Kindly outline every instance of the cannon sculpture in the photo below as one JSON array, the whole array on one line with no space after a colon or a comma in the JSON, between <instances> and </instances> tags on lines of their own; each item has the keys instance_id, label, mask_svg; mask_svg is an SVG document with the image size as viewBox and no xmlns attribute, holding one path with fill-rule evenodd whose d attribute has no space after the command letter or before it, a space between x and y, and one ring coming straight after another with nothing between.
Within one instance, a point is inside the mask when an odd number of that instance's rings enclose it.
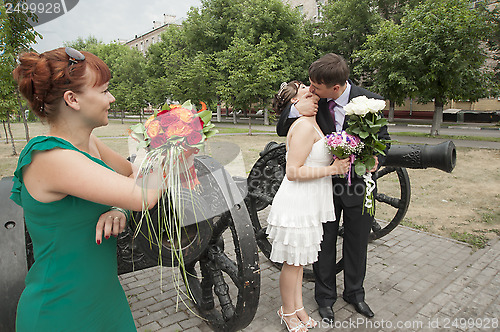
<instances>
[{"instance_id":1,"label":"cannon sculpture","mask_svg":"<svg viewBox=\"0 0 500 332\"><path fill-rule=\"evenodd\" d=\"M285 146L271 141L261 153L247 178L232 177L219 162L209 156L196 156L195 167L201 186L200 192L183 195L185 209L180 249L165 239L160 252L158 247L150 246L145 229L137 229L140 225L132 221L125 232L119 236L117 246L118 274L136 271L158 265L160 260L165 266L177 266L176 251L182 250L187 273L184 282L192 293L194 306L202 318L216 331L236 331L248 326L254 317L259 302L260 278L257 245L265 256L269 257L271 246L265 234L266 226L265 217L285 173ZM0 331L13 331L17 303L24 286L24 280L28 270L34 262L31 241L25 228L22 209L9 199L12 182L11 178L2 178L0 182L0 273ZM395 209L394 217L383 227L378 220L374 223L370 237L376 239L386 235L400 223L408 208L410 200L410 182L406 168L424 168L433 167L449 172L455 167L456 151L453 142L446 142L435 146L424 145L392 146L383 168L374 174L379 183L391 174L396 174L399 184L399 194L391 196L382 192L376 193L376 200ZM150 213L154 220L158 208L169 213L168 207L157 206ZM342 260L337 263L337 270L342 271ZM311 278L312 273L306 270L305 276ZM203 220L195 220L197 216L204 215ZM166 231L157 228L157 233ZM141 218L136 214L134 220Z\"/></svg>"},{"instance_id":2,"label":"cannon sculpture","mask_svg":"<svg viewBox=\"0 0 500 332\"><path fill-rule=\"evenodd\" d=\"M386 235L394 229L403 219L409 207L411 194L410 180L406 168L419 169L434 168L449 172L453 170L456 164L456 149L452 140L436 145L392 145L382 166L372 177L380 184L393 173L398 179L390 179L399 182L399 192L395 194L383 193L379 189L374 197L379 204L387 204L393 214L392 218L384 222L375 218L369 239L373 241ZM256 241L263 254L269 259L271 249L271 244L268 240L266 233L267 222L266 221L270 206L285 174L286 168L285 154L286 150L284 143L269 142L261 153L260 157L254 165L247 179L248 189L248 194L245 199L255 231ZM312 281L314 277L311 269L305 268L303 277ZM343 262L341 258L337 263L336 269L339 274L343 269ZM342 237L342 227L338 233Z\"/></svg>"},{"instance_id":3,"label":"cannon sculpture","mask_svg":"<svg viewBox=\"0 0 500 332\"><path fill-rule=\"evenodd\" d=\"M192 294L192 305L215 331L236 331L248 326L254 317L259 302L260 284L260 274L258 262L258 250L251 221L244 199L245 190L238 186L221 164L211 157L201 155L195 158L195 168L201 185L199 191L186 193L181 199L184 203L184 218L180 241L168 242L168 236L164 236L161 251L154 245L150 246L147 229L138 229L140 213L136 213L127 230L119 235L117 243L118 274L141 270L158 265L160 261L166 266L178 266L178 245L173 245L181 242L184 266L187 270L183 281ZM0 221L2 226L0 233L0 331L7 332L14 331L17 302L24 286L25 275L34 261L31 241L25 227L22 209L9 199L12 182L12 177L0 179ZM168 207L156 206L150 212L153 224L157 224L158 209L164 213L171 213ZM155 229L156 233L165 232L165 229ZM142 223L142 228L147 228L146 223ZM134 237L136 230L138 235Z\"/></svg>"}]
</instances>

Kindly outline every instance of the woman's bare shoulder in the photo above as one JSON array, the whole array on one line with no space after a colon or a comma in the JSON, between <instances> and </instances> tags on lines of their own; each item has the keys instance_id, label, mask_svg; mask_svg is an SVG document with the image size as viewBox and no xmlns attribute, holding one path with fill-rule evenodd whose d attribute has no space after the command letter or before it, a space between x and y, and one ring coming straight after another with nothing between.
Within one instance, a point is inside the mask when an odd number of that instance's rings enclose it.
<instances>
[{"instance_id":1,"label":"woman's bare shoulder","mask_svg":"<svg viewBox=\"0 0 500 332\"><path fill-rule=\"evenodd\" d=\"M295 121L298 123L295 126L294 130L292 130L292 135L294 131L307 135L313 132L314 132L314 123L315 123L314 119L306 117L302 117Z\"/></svg>"}]
</instances>

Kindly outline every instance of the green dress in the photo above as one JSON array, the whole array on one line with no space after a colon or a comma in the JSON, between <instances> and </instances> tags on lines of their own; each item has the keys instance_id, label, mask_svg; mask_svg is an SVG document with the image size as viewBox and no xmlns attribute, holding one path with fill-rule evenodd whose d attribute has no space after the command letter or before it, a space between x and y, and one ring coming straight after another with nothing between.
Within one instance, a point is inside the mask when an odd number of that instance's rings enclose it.
<instances>
[{"instance_id":1,"label":"green dress","mask_svg":"<svg viewBox=\"0 0 500 332\"><path fill-rule=\"evenodd\" d=\"M117 275L116 237L105 240L98 246L95 241L95 229L99 216L111 207L72 196L67 196L61 200L49 203L39 202L30 195L23 183L22 168L31 163L32 152L50 150L56 148L68 149L80 152L96 163L109 168L104 162L78 149L68 142L60 138L45 136L32 138L21 153L15 173L11 199L23 208L26 225L32 239L35 261L25 278L26 286L20 298L17 311L16 328L17 332L72 331L111 331L115 332L136 331L131 311Z\"/></svg>"}]
</instances>

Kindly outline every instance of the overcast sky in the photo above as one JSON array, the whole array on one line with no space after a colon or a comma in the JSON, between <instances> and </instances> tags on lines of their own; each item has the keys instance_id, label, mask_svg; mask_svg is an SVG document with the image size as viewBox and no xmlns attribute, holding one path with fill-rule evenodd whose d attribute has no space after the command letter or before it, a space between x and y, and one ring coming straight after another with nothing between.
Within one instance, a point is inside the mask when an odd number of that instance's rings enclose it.
<instances>
[{"instance_id":1,"label":"overcast sky","mask_svg":"<svg viewBox=\"0 0 500 332\"><path fill-rule=\"evenodd\" d=\"M198 7L202 4L200 0L145 0L141 1L135 0L80 0L74 8L62 16L34 28L44 38L32 47L39 53L63 46L64 42L74 41L79 37L87 38L91 35L106 43L119 39L127 41L133 39L135 35L139 35L153 29L153 21L163 21L163 14L176 15L176 21L179 22L186 18L190 7Z\"/></svg>"}]
</instances>

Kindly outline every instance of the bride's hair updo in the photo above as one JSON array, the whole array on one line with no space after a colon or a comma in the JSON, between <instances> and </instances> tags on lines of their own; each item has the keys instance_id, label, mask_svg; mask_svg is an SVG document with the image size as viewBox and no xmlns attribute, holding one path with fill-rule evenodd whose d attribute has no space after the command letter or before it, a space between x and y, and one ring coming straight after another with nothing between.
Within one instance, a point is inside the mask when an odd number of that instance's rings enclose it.
<instances>
[{"instance_id":1,"label":"bride's hair updo","mask_svg":"<svg viewBox=\"0 0 500 332\"><path fill-rule=\"evenodd\" d=\"M42 120L46 119L49 121L57 116L58 108L65 92L70 91L77 93L81 92L87 86L93 87L102 85L109 81L111 77L110 71L106 64L98 57L88 52L80 52L85 56L84 60L71 62L64 48L59 48L40 54L33 52L26 53L19 55L19 63L13 72L13 77L17 81L20 92L28 102L31 110Z\"/></svg>"},{"instance_id":2,"label":"bride's hair updo","mask_svg":"<svg viewBox=\"0 0 500 332\"><path fill-rule=\"evenodd\" d=\"M273 99L273 110L279 115L287 106L291 100L298 92L298 88L302 83L299 81L295 80L288 83L284 82L281 84L280 89Z\"/></svg>"}]
</instances>

